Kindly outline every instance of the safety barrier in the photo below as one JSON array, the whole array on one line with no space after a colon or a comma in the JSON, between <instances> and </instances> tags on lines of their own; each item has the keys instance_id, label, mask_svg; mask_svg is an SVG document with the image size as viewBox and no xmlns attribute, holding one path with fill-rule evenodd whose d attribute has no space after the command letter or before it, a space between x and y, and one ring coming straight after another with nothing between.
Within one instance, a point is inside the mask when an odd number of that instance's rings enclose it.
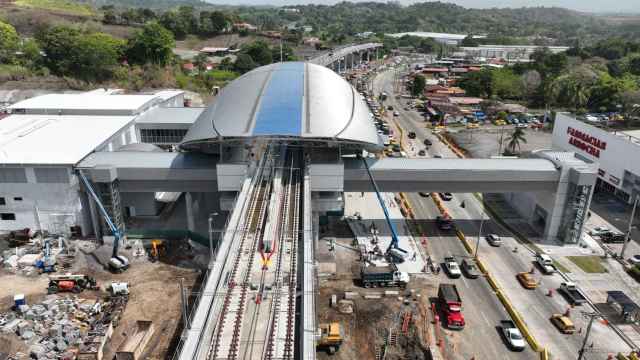
<instances>
[{"instance_id":1,"label":"safety barrier","mask_svg":"<svg viewBox=\"0 0 640 360\"><path fill-rule=\"evenodd\" d=\"M458 147L452 144L451 143L450 141L440 134L439 133L435 133L436 137L448 147L457 157L462 158L466 158L466 157L463 151Z\"/></svg>"}]
</instances>

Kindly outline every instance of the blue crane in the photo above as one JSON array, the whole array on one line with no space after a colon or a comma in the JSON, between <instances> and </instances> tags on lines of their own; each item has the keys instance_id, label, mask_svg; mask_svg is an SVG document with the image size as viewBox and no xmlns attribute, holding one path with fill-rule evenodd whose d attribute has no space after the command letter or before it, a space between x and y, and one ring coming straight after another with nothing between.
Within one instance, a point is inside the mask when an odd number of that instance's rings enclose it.
<instances>
[{"instance_id":1,"label":"blue crane","mask_svg":"<svg viewBox=\"0 0 640 360\"><path fill-rule=\"evenodd\" d=\"M366 170L376 194L379 203L383 210L385 217L387 223L391 231L392 240L387 250L387 252L393 249L397 249L405 253L407 252L399 247L399 240L396 229L393 223L390 218L388 211L380 192L371 172L365 157L361 157L365 166Z\"/></svg>"},{"instance_id":2,"label":"blue crane","mask_svg":"<svg viewBox=\"0 0 640 360\"><path fill-rule=\"evenodd\" d=\"M113 221L106 210L99 197L93 188L90 182L80 169L78 170L78 174L84 184L86 189L95 202L100 212L111 231L114 237L113 247L111 259L109 261L109 266L113 271L121 272L127 269L129 265L128 259L125 257L118 254L120 240L122 240L123 234Z\"/></svg>"}]
</instances>

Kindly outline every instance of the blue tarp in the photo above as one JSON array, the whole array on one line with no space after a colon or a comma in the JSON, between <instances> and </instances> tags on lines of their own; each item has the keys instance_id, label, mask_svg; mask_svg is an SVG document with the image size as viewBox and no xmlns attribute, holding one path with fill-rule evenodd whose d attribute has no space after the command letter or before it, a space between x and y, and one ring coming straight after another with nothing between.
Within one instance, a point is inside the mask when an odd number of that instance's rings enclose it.
<instances>
[{"instance_id":1,"label":"blue tarp","mask_svg":"<svg viewBox=\"0 0 640 360\"><path fill-rule=\"evenodd\" d=\"M304 91L304 63L297 62L293 63L284 63L280 64L278 69L274 72L265 89L256 117L256 121L253 133L256 135L273 135L300 136L302 129L302 107Z\"/></svg>"}]
</instances>

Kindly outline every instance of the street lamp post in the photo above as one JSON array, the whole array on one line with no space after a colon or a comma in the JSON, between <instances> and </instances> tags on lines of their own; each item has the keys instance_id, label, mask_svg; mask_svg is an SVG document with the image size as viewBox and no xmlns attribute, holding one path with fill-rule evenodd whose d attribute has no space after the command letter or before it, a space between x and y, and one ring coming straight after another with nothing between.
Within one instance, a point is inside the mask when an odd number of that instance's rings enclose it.
<instances>
[{"instance_id":1,"label":"street lamp post","mask_svg":"<svg viewBox=\"0 0 640 360\"><path fill-rule=\"evenodd\" d=\"M630 235L631 237L631 232L633 227L633 223L635 216L636 209L640 198L640 195L636 195L634 203L629 221L628 225L628 229L626 234L624 243L620 253L620 258L624 260L624 255L626 248L628 244L631 240Z\"/></svg>"},{"instance_id":2,"label":"street lamp post","mask_svg":"<svg viewBox=\"0 0 640 360\"><path fill-rule=\"evenodd\" d=\"M211 263L214 259L215 253L213 243L213 235L214 231L213 226L213 218L219 216L219 212L215 212L211 214L210 215L208 220L209 230L209 239L210 259ZM215 240L219 241L219 238Z\"/></svg>"}]
</instances>

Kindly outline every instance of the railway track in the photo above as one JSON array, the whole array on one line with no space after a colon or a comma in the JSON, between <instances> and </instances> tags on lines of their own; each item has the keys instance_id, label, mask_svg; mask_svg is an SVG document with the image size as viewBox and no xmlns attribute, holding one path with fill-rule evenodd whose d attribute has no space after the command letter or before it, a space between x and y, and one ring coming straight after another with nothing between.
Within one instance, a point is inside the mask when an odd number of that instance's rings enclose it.
<instances>
[{"instance_id":1,"label":"railway track","mask_svg":"<svg viewBox=\"0 0 640 360\"><path fill-rule=\"evenodd\" d=\"M239 240L238 250L230 261L225 282L226 289L209 348L206 359L293 359L295 335L295 317L297 278L297 252L300 237L302 182L299 151L274 148L267 151L266 158L256 175L258 179L251 194L246 220L246 230ZM260 255L262 264L254 263ZM275 156L279 150L281 156Z\"/></svg>"}]
</instances>

